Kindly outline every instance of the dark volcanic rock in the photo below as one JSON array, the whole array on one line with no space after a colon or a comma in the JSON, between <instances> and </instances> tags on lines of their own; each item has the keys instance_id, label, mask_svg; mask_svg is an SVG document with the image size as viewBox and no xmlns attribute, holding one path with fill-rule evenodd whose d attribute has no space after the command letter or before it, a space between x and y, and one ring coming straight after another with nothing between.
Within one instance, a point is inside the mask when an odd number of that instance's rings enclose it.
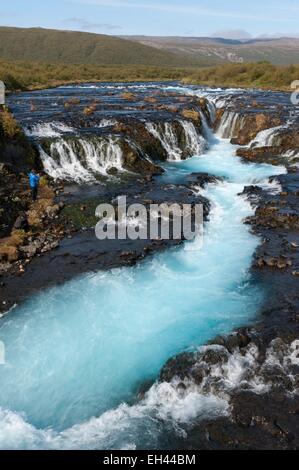
<instances>
[{"instance_id":1,"label":"dark volcanic rock","mask_svg":"<svg viewBox=\"0 0 299 470\"><path fill-rule=\"evenodd\" d=\"M199 186L202 188L209 184L215 184L219 182L219 181L223 181L223 178L214 176L207 173L193 173L189 175L187 179L187 183L194 183L194 184Z\"/></svg>"},{"instance_id":2,"label":"dark volcanic rock","mask_svg":"<svg viewBox=\"0 0 299 470\"><path fill-rule=\"evenodd\" d=\"M23 171L27 171L34 167L42 168L38 153L35 148L29 141L19 127L11 113L4 107L0 106L0 162L15 168L18 172Z\"/></svg>"},{"instance_id":3,"label":"dark volcanic rock","mask_svg":"<svg viewBox=\"0 0 299 470\"><path fill-rule=\"evenodd\" d=\"M0 191L0 217L1 221L0 230L0 237L8 236L18 217L24 217L24 211L27 207L29 202L28 193L26 193L27 178L18 171L14 166L7 164L0 164L0 176L1 180Z\"/></svg>"}]
</instances>

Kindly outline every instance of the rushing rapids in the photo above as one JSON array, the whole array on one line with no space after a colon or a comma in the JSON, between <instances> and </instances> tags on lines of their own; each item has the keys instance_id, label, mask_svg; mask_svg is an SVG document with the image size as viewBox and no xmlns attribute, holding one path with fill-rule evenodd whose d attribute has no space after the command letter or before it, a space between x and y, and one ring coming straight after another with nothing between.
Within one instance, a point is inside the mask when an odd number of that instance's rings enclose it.
<instances>
[{"instance_id":1,"label":"rushing rapids","mask_svg":"<svg viewBox=\"0 0 299 470\"><path fill-rule=\"evenodd\" d=\"M241 195L247 185L256 185L271 194L277 194L282 189L275 180L269 182L269 177L285 173L285 167L242 162L235 154L236 147L228 141L228 137L237 138L237 132L228 129L228 122L235 125L238 118L222 113L217 122L217 112L232 95L239 96L240 91L204 90L171 86L166 87L171 95L165 97L167 107L174 99L172 93L199 97L204 95L209 99L204 110L199 106L195 120L175 117L170 120L169 112L153 110L155 121L131 102L133 118L142 138L146 135L154 149L128 130L129 123L114 112L106 118L106 125L100 126L104 116L92 117L93 126L75 126L74 116L69 116L66 127L50 126L51 136L40 135L41 124L27 123L26 102L18 108L24 124L39 145L45 170L55 178L85 182L98 173L106 175L111 167L121 171L126 167L127 149L122 151L123 142L130 138L131 146L146 161L158 163L166 171L158 178L170 184L185 184L191 173L208 173L222 178L208 184L204 189L193 185L192 191L209 199L212 206L209 220L206 224L204 246L199 250L196 241L155 256L136 266L89 274L36 295L17 307L0 321L0 338L6 345L6 364L0 368L0 447L6 449L115 449L162 448L191 430L194 422L230 415L230 394L241 387L262 394L273 386L263 380L263 370L281 360L273 344L266 352L264 364L258 362L255 347L248 347L245 352L230 354L221 346L201 346L219 334L224 334L255 319L265 295L261 286L253 284L249 272L252 256L260 241L243 223L244 218L253 215L254 211L247 199ZM159 372L169 358L185 351L197 353L197 366L206 371L202 381L196 380L196 374L180 377L166 367L158 381ZM83 94L115 92L112 105L118 105L118 94L124 92L125 86L88 86L81 88ZM130 89L138 95L137 106L161 87L153 84L136 86ZM296 361L296 342L286 348L287 366L291 368ZM214 354L224 360L210 365L208 357ZM50 101L59 105L55 91L49 91ZM215 121L218 134L214 135L208 125ZM118 138L111 143L113 126ZM103 135L93 131L97 127L105 130ZM75 93L72 87L62 92ZM51 138L45 145L44 137Z\"/></svg>"}]
</instances>

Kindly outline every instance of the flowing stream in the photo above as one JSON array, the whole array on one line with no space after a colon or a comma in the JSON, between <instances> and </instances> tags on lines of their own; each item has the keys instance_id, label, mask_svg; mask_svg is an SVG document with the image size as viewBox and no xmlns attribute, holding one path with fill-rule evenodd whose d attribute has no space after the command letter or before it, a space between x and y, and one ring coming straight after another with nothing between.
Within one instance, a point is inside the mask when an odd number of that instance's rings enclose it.
<instances>
[{"instance_id":1,"label":"flowing stream","mask_svg":"<svg viewBox=\"0 0 299 470\"><path fill-rule=\"evenodd\" d=\"M193 350L214 337L253 320L263 299L263 291L252 283L248 273L253 253L259 242L259 238L252 236L242 220L253 212L249 203L239 195L246 185L259 183L273 191L277 190L275 184L268 183L268 176L284 173L284 168L267 165L243 164L235 155L235 148L225 139L210 137L210 149L188 160L165 163L164 181L175 183L191 172L206 172L226 178L222 183L208 185L206 190L198 190L212 202L210 219L205 228L203 248L197 250L196 241L154 256L137 266L82 276L65 284L42 292L29 299L0 320L0 340L5 344L7 364L0 366L0 449L115 449L160 448L163 431L178 432L197 418L228 413L228 403L225 397L208 394L191 383L181 395L172 384L154 383L162 366L170 357L186 350ZM147 380L149 392L136 404L136 393Z\"/></svg>"}]
</instances>

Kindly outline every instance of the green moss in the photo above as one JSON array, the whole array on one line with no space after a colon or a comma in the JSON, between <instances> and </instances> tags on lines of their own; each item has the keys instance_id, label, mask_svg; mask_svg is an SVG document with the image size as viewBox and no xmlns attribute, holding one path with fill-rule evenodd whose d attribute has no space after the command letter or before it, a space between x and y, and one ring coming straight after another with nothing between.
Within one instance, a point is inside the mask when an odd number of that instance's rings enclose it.
<instances>
[{"instance_id":1,"label":"green moss","mask_svg":"<svg viewBox=\"0 0 299 470\"><path fill-rule=\"evenodd\" d=\"M92 199L86 201L74 204L66 205L60 214L60 221L69 228L73 228L77 230L84 228L93 228L97 224L98 220L95 215L95 211L98 205L105 201L98 199Z\"/></svg>"}]
</instances>

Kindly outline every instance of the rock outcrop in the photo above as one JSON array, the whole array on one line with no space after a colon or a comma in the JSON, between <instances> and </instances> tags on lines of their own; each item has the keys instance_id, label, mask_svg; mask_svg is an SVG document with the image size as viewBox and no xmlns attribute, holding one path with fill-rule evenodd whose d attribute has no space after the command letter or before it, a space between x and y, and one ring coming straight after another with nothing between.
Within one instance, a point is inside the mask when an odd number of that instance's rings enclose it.
<instances>
[{"instance_id":1,"label":"rock outcrop","mask_svg":"<svg viewBox=\"0 0 299 470\"><path fill-rule=\"evenodd\" d=\"M242 121L242 125L237 132L237 136L231 139L231 143L237 145L248 145L258 134L260 132L267 129L275 127L280 126L283 122L281 117L269 114L263 113L253 113L247 114L241 114Z\"/></svg>"}]
</instances>

